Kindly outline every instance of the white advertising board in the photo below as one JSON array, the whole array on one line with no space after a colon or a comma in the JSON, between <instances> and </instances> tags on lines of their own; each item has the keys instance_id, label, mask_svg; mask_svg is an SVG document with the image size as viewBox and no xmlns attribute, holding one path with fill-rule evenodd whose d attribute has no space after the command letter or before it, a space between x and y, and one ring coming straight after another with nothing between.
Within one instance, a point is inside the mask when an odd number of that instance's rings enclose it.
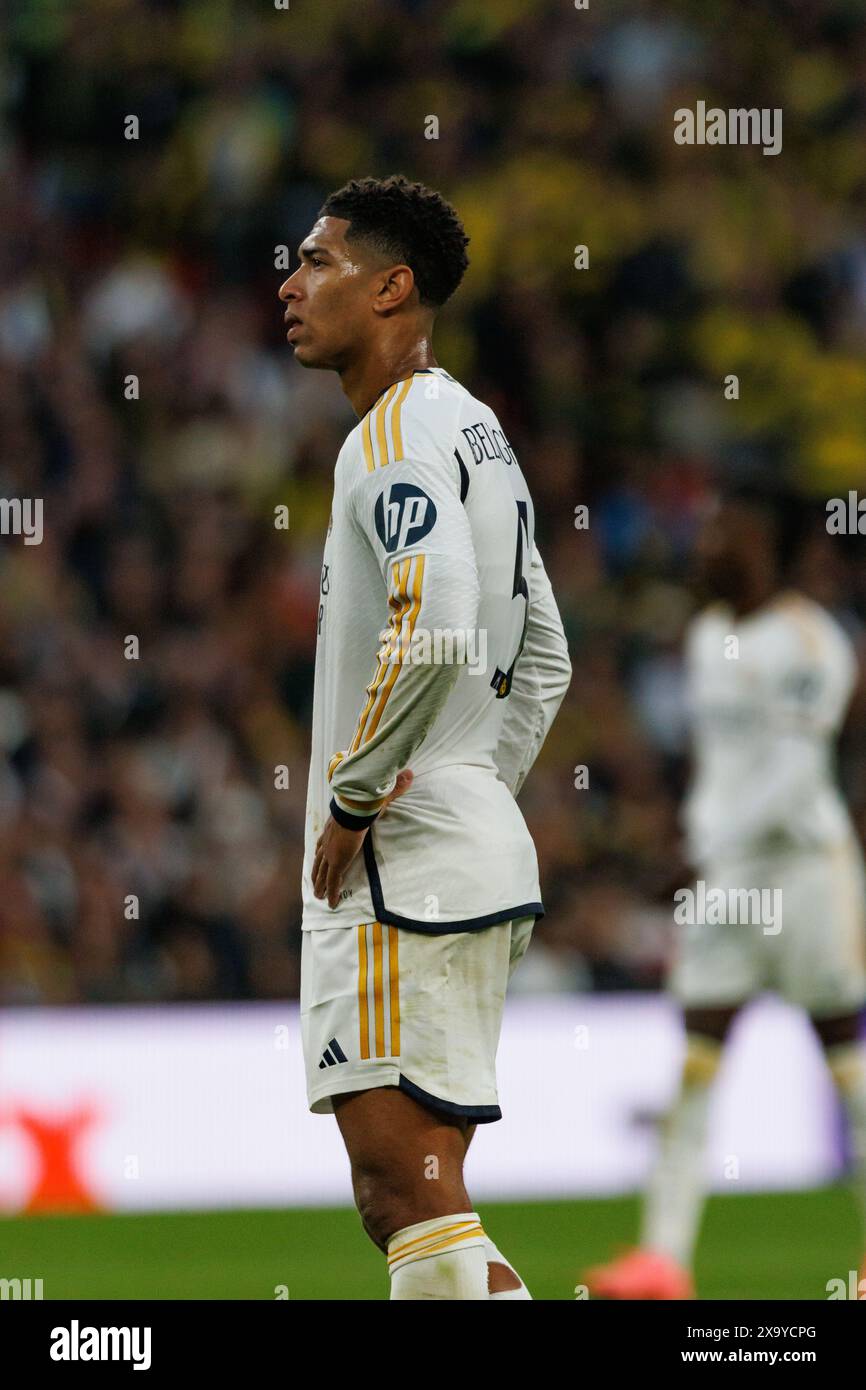
<instances>
[{"instance_id":1,"label":"white advertising board","mask_svg":"<svg viewBox=\"0 0 866 1390\"><path fill-rule=\"evenodd\" d=\"M348 1167L333 1120L306 1110L297 1005L252 1004L225 1006L9 1010L0 1016L0 1211L84 1208L142 1210L301 1205L350 1202ZM507 1008L499 1056L501 1122L480 1127L469 1157L468 1177L474 1199L616 1193L639 1187L652 1154L654 1121L674 1089L683 1042L674 1011L662 997L639 995L516 998ZM769 1000L756 1004L737 1029L716 1088L707 1158L708 1177L717 1190L762 1190L822 1183L838 1173L841 1140L835 1101L806 1021L785 1006Z\"/></svg>"}]
</instances>

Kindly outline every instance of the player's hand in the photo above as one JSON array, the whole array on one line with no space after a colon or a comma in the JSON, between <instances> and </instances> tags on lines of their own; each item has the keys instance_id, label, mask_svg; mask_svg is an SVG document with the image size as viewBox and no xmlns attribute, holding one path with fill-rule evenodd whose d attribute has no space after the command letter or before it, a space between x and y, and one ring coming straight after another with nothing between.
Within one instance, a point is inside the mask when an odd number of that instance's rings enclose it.
<instances>
[{"instance_id":1,"label":"player's hand","mask_svg":"<svg viewBox=\"0 0 866 1390\"><path fill-rule=\"evenodd\" d=\"M317 841L311 875L314 894L317 898L327 897L330 908L335 908L339 901L340 891L345 874L361 848L367 828L356 831L341 826L330 816L323 832ZM398 774L395 786L387 798L379 814L384 815L389 804L408 789L414 779L411 770L405 769Z\"/></svg>"},{"instance_id":2,"label":"player's hand","mask_svg":"<svg viewBox=\"0 0 866 1390\"><path fill-rule=\"evenodd\" d=\"M388 795L378 817L380 820L387 812L388 806L411 786L414 776L411 770L405 769L398 773L395 786Z\"/></svg>"},{"instance_id":3,"label":"player's hand","mask_svg":"<svg viewBox=\"0 0 866 1390\"><path fill-rule=\"evenodd\" d=\"M367 828L355 831L341 826L330 816L317 842L312 869L312 881L314 894L318 899L326 896L330 907L335 908L338 904L341 886L346 872L360 850Z\"/></svg>"}]
</instances>

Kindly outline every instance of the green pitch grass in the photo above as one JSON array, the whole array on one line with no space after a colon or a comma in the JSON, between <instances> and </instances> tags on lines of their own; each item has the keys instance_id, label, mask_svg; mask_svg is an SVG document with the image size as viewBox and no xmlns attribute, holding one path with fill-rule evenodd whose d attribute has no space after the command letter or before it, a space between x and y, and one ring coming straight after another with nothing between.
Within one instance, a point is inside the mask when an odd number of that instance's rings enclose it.
<instances>
[{"instance_id":1,"label":"green pitch grass","mask_svg":"<svg viewBox=\"0 0 866 1390\"><path fill-rule=\"evenodd\" d=\"M292 1300L388 1298L383 1259L369 1244L353 1211L345 1209L296 1209L234 1212L15 1218L0 1219L0 1277L43 1278L45 1299L274 1299L277 1286L286 1285ZM855 1204L847 1189L835 1188L802 1193L713 1197L709 1202L696 1265L700 1297L727 1299L826 1299L826 1282L859 1268L862 1255ZM517 1266L536 1299L570 1300L585 1266L606 1258L634 1238L638 1208L636 1198L479 1205L489 1235Z\"/></svg>"}]
</instances>

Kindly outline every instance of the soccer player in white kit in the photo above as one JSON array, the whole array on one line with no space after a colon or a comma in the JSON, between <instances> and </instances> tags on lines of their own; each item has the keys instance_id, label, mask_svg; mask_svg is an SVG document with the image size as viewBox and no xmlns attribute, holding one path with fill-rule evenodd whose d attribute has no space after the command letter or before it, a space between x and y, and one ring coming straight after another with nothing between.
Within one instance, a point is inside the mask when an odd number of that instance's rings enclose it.
<instances>
[{"instance_id":1,"label":"soccer player in white kit","mask_svg":"<svg viewBox=\"0 0 866 1390\"><path fill-rule=\"evenodd\" d=\"M301 365L336 370L359 419L339 453L322 568L303 879L302 1026L310 1108L335 1115L350 1159L356 1202L368 1235L388 1256L392 1299L528 1299L521 1279L488 1238L463 1186L463 1162L475 1124L499 1119L495 1062L506 984L542 911L535 848L515 800L568 686L570 667L562 624L536 547L532 501L515 455L495 415L437 365L430 343L434 316L460 283L467 264L465 233L452 207L428 188L396 177L354 181L329 197L299 250L300 266L280 287L288 338Z\"/></svg>"},{"instance_id":2,"label":"soccer player in white kit","mask_svg":"<svg viewBox=\"0 0 866 1390\"><path fill-rule=\"evenodd\" d=\"M687 685L693 720L694 780L684 811L689 857L707 896L720 889L725 903L749 905L753 912L705 911L703 920L683 927L670 985L684 1009L687 1045L679 1096L663 1123L659 1153L646 1193L640 1246L586 1275L591 1293L612 1299L673 1299L693 1297L691 1265L702 1210L704 1142L711 1089L730 1024L743 1004L767 988L808 1011L848 1116L858 1196L866 1215L866 1071L859 1035L860 1014L866 995L866 930L863 857L846 806L833 775L834 745L857 680L857 661L849 636L827 610L784 584L783 567L804 527L802 509L791 499L773 502L754 487L734 491L707 517L697 551L704 588L717 599L693 620L686 638Z\"/></svg>"}]
</instances>

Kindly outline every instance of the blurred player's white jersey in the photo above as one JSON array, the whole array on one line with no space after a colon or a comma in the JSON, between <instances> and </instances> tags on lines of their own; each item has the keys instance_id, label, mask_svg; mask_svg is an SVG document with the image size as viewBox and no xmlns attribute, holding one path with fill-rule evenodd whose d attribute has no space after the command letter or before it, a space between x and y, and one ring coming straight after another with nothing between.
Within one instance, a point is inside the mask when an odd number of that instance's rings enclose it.
<instances>
[{"instance_id":1,"label":"blurred player's white jersey","mask_svg":"<svg viewBox=\"0 0 866 1390\"><path fill-rule=\"evenodd\" d=\"M768 987L816 1017L846 1014L860 1008L866 996L866 919L863 857L844 801L834 779L834 744L856 681L856 658L845 632L823 608L802 596L789 592L742 620L720 605L707 610L694 621L687 638L688 689L694 724L695 779L685 810L690 859L704 883L705 903L712 895L731 905L753 902L761 911L687 918L670 981L672 990L685 1007L737 1006Z\"/></svg>"},{"instance_id":2,"label":"blurred player's white jersey","mask_svg":"<svg viewBox=\"0 0 866 1390\"><path fill-rule=\"evenodd\" d=\"M494 413L437 367L388 387L349 436L336 461L332 515L323 559L303 880L305 930L374 922L438 933L455 932L542 913L535 848L514 798L564 694L570 671L562 626L534 540L533 508L524 477ZM331 811L346 824L374 817L404 766L414 773L412 787L372 823L363 850L347 872L337 908L313 897L310 875L315 845Z\"/></svg>"},{"instance_id":3,"label":"blurred player's white jersey","mask_svg":"<svg viewBox=\"0 0 866 1390\"><path fill-rule=\"evenodd\" d=\"M691 860L699 866L726 856L789 846L816 847L842 843L850 834L848 811L834 780L835 742L856 680L856 660L850 639L826 610L800 594L786 593L739 622L723 604L706 609L692 624L686 640L687 681L693 728L694 781L684 812Z\"/></svg>"}]
</instances>

